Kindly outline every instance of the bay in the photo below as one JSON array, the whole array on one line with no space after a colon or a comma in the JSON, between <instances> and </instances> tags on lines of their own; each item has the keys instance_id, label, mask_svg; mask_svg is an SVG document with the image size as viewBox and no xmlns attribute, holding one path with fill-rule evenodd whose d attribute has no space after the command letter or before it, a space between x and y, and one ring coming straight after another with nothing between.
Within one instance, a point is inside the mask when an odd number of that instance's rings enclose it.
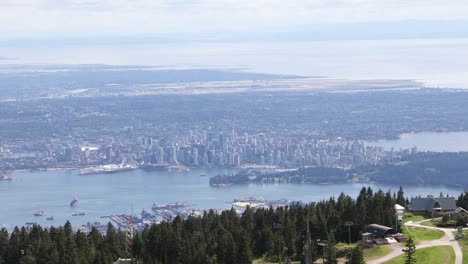
<instances>
[{"instance_id":1,"label":"bay","mask_svg":"<svg viewBox=\"0 0 468 264\"><path fill-rule=\"evenodd\" d=\"M414 133L402 134L399 139L393 140L384 140L367 142L368 146L382 147L386 150L391 150L409 149L416 147L418 151L447 152L457 152L468 151L468 132L423 132L419 133Z\"/></svg>"},{"instance_id":2,"label":"bay","mask_svg":"<svg viewBox=\"0 0 468 264\"><path fill-rule=\"evenodd\" d=\"M142 209L150 209L153 203L188 202L191 208L206 209L210 208L219 209L229 209L231 200L238 198L246 198L251 196L270 200L283 198L291 200L309 202L327 199L332 196L337 197L342 191L355 199L362 187L369 186L374 189L390 190L395 193L398 189L398 182L393 185L369 184L341 184L319 185L306 184L302 185L292 184L255 184L232 186L221 188L214 188L209 186L209 177L219 174L233 173L235 170L217 169L194 169L190 171L178 172L136 170L112 174L80 175L77 170L39 172L17 171L12 174L13 181L0 181L0 225L10 228L16 225L23 225L27 222L36 222L42 225L62 225L69 219L73 225L81 225L89 221L105 223L109 219L100 219L101 216L134 212L139 214ZM464 189L441 186L404 186L405 194L409 197L417 195L433 195L438 196L440 192L455 196L459 195ZM54 216L54 221L48 221L43 217L34 217L36 211L45 211L47 216ZM73 197L77 197L81 202L76 208L72 208L68 205ZM75 212L85 212L86 216L70 216Z\"/></svg>"}]
</instances>

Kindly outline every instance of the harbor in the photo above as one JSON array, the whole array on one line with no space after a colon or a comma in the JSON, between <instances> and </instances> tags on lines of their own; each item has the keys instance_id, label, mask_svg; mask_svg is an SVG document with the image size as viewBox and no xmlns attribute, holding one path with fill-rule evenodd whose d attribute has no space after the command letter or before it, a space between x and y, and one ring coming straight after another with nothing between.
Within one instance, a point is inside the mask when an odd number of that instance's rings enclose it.
<instances>
[{"instance_id":1,"label":"harbor","mask_svg":"<svg viewBox=\"0 0 468 264\"><path fill-rule=\"evenodd\" d=\"M182 202L173 202L175 203L161 204L153 203L151 210L147 210L143 209L139 214L119 214L115 215L101 216L102 222L110 222L120 229L126 229L141 230L153 224L158 224L164 221L171 221L176 217L180 217L184 219L191 217L195 217L202 216L205 210L191 208L189 203ZM250 197L245 199L235 199L232 201L226 203L231 205L231 208L235 209L238 214L242 214L247 207L250 207L254 209L261 208L274 208L287 206L294 202L286 199L276 200L266 200L259 198ZM106 225L100 222L96 222L92 224L88 223L78 228L86 233L92 226L105 231Z\"/></svg>"},{"instance_id":2,"label":"harbor","mask_svg":"<svg viewBox=\"0 0 468 264\"><path fill-rule=\"evenodd\" d=\"M132 228L137 230L141 230L153 224L157 224L165 221L169 221L173 220L177 216L184 218L184 219L190 216L199 216L203 214L203 210L189 208L189 204L185 203L172 203L168 204L153 204L152 209L148 210L143 209L140 213L136 214L121 214L117 215L101 216L102 219L109 219L111 223L115 224L118 228L125 229Z\"/></svg>"},{"instance_id":3,"label":"harbor","mask_svg":"<svg viewBox=\"0 0 468 264\"><path fill-rule=\"evenodd\" d=\"M9 175L13 180L0 181L0 199L2 203L0 210L0 225L9 229L29 223L36 223L42 226L58 226L70 221L75 226L106 224L110 221L115 222L109 218L101 218L101 216L133 215L143 224L161 221L180 215L184 217L192 213L196 214L204 210L213 209L219 211L233 208L241 212L245 206L271 206L266 201L279 201L277 200L311 202L326 199L332 196L338 197L342 191L352 196L357 196L362 187L370 187L377 189L397 191L399 186L394 186L372 183L355 183L320 185L309 184L305 185L295 184L258 184L234 185L223 188L212 188L209 184L209 178L221 174L231 175L237 172L236 170L219 169L193 169L189 171L170 172L165 170L147 170L137 169L111 174L102 174L94 176L81 176L78 170L58 171L16 171ZM409 186L404 189L408 196L415 195L437 195L441 192L451 195L459 195L463 188L440 187L435 194L433 188L421 186ZM154 202L158 206L176 203L186 202L188 206L184 207L158 210L156 214L153 210ZM263 202L246 201L251 196ZM44 211L45 216L33 216L38 211ZM74 197L80 202L73 202L75 206L71 205ZM86 214L74 216L72 214L81 212ZM54 219L47 220L50 216Z\"/></svg>"},{"instance_id":4,"label":"harbor","mask_svg":"<svg viewBox=\"0 0 468 264\"><path fill-rule=\"evenodd\" d=\"M74 225L74 230L80 230L84 232L89 232L92 227L96 228L104 232L109 222L118 228L123 229L142 230L153 224L158 224L164 221L171 221L178 216L184 219L191 217L195 217L202 216L205 210L192 208L189 203L183 202L172 202L174 203L161 204L155 203L151 206L151 210L142 209L139 213L104 215L100 217L101 221L89 222L80 226ZM225 204L229 204L239 215L243 213L245 209L249 207L253 209L264 208L274 208L287 206L293 203L303 203L285 199L275 200L265 200L261 198L250 197L243 199L235 199ZM37 217L42 217L48 214L44 211L38 211L33 215ZM81 211L70 214L74 217L84 216L87 214ZM76 198L73 198L71 207L78 207ZM38 224L37 222L26 222L25 226L32 226ZM54 221L55 216L50 216L45 219L48 221Z\"/></svg>"}]
</instances>

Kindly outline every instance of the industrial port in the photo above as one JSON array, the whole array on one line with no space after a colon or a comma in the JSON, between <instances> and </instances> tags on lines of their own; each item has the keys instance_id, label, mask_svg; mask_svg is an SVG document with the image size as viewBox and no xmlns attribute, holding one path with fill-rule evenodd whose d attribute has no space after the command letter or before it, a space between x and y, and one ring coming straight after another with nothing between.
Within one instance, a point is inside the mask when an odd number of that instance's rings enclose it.
<instances>
[{"instance_id":1,"label":"industrial port","mask_svg":"<svg viewBox=\"0 0 468 264\"><path fill-rule=\"evenodd\" d=\"M189 203L181 202L173 202L175 203L161 204L153 203L151 210L143 210L137 214L124 214L101 216L101 219L110 219L103 222L111 222L121 229L125 229L142 230L150 225L172 220L178 216L185 219L190 216L199 216L203 215L204 210L191 208ZM254 208L272 208L288 206L292 203L297 203L297 201L291 201L286 199L274 200L266 200L259 198L250 197L245 199L235 199L227 203L231 204L232 208L240 215L247 207ZM91 227L95 227L103 231L106 229L106 225L104 225L99 222L94 222L80 227L81 230L88 231Z\"/></svg>"}]
</instances>

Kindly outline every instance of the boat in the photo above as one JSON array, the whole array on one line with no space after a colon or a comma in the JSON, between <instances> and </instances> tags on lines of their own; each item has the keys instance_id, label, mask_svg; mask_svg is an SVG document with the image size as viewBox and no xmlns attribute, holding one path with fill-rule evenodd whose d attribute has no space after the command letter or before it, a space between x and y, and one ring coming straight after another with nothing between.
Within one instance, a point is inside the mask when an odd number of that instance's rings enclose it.
<instances>
[{"instance_id":1,"label":"boat","mask_svg":"<svg viewBox=\"0 0 468 264\"><path fill-rule=\"evenodd\" d=\"M82 175L96 174L113 173L125 171L133 170L137 168L137 166L125 164L108 164L110 165L105 165L87 168L81 169L79 174Z\"/></svg>"},{"instance_id":2,"label":"boat","mask_svg":"<svg viewBox=\"0 0 468 264\"><path fill-rule=\"evenodd\" d=\"M39 211L35 213L34 216L44 216L45 214L45 212L43 211Z\"/></svg>"},{"instance_id":3,"label":"boat","mask_svg":"<svg viewBox=\"0 0 468 264\"><path fill-rule=\"evenodd\" d=\"M7 176L0 173L0 181L3 181L12 180L12 178Z\"/></svg>"},{"instance_id":4,"label":"boat","mask_svg":"<svg viewBox=\"0 0 468 264\"><path fill-rule=\"evenodd\" d=\"M83 212L79 212L75 213L72 213L72 216L83 216L86 214Z\"/></svg>"},{"instance_id":5,"label":"boat","mask_svg":"<svg viewBox=\"0 0 468 264\"><path fill-rule=\"evenodd\" d=\"M25 224L28 226L35 225L37 225L37 222L26 222Z\"/></svg>"},{"instance_id":6,"label":"boat","mask_svg":"<svg viewBox=\"0 0 468 264\"><path fill-rule=\"evenodd\" d=\"M70 203L71 208L72 207L76 207L79 203L79 200L77 198L73 198L71 202Z\"/></svg>"},{"instance_id":7,"label":"boat","mask_svg":"<svg viewBox=\"0 0 468 264\"><path fill-rule=\"evenodd\" d=\"M54 218L52 215L51 217L47 217L46 220L50 221L54 220Z\"/></svg>"}]
</instances>

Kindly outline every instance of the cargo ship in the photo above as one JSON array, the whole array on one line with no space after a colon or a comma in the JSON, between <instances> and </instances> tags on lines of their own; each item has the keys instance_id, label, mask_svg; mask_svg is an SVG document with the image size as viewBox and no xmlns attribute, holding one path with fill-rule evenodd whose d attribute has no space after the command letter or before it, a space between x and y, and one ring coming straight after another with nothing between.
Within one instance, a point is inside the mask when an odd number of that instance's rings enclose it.
<instances>
[{"instance_id":1,"label":"cargo ship","mask_svg":"<svg viewBox=\"0 0 468 264\"><path fill-rule=\"evenodd\" d=\"M137 166L125 164L111 164L109 165L105 165L87 168L81 169L80 171L80 175L96 174L113 173L125 171L133 170L137 168Z\"/></svg>"}]
</instances>

